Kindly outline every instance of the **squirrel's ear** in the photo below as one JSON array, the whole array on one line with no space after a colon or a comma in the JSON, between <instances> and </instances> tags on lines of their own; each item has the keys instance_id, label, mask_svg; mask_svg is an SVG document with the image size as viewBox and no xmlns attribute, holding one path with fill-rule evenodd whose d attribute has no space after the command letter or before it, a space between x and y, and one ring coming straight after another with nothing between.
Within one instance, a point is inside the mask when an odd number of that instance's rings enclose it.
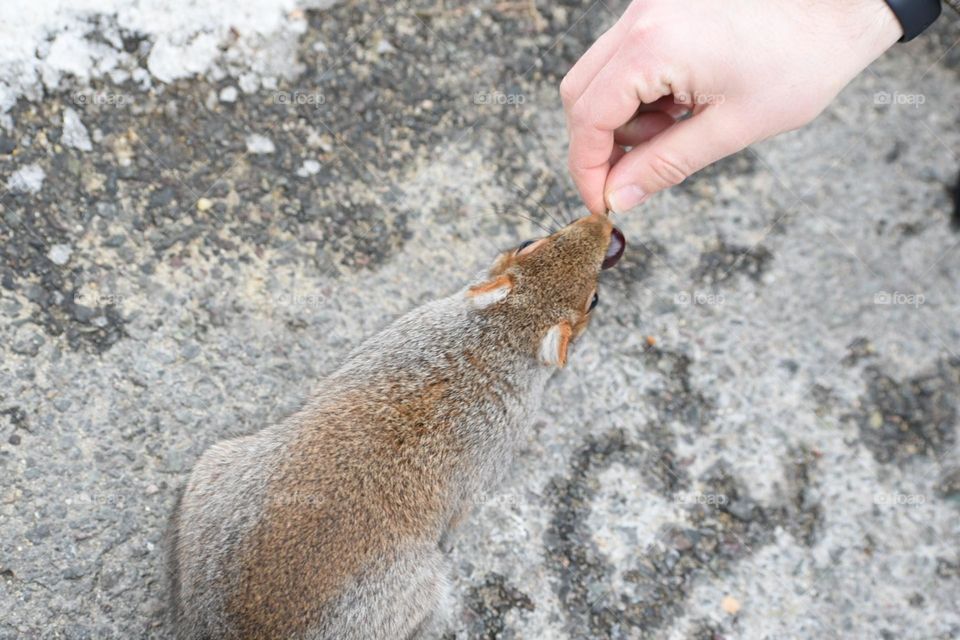
<instances>
[{"instance_id":1,"label":"squirrel's ear","mask_svg":"<svg viewBox=\"0 0 960 640\"><path fill-rule=\"evenodd\" d=\"M541 361L547 364L562 367L566 364L568 347L572 331L570 323L566 321L562 321L549 329L541 340L539 355Z\"/></svg>"},{"instance_id":2,"label":"squirrel's ear","mask_svg":"<svg viewBox=\"0 0 960 640\"><path fill-rule=\"evenodd\" d=\"M509 294L513 287L513 281L509 275L503 274L487 282L469 288L467 295L475 307L480 308L484 308L501 301Z\"/></svg>"}]
</instances>

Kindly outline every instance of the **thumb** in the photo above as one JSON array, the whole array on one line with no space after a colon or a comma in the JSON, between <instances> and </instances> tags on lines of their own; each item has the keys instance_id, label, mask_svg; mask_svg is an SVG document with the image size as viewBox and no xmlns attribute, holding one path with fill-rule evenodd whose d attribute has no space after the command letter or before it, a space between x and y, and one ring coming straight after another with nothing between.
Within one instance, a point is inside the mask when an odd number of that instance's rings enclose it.
<instances>
[{"instance_id":1,"label":"thumb","mask_svg":"<svg viewBox=\"0 0 960 640\"><path fill-rule=\"evenodd\" d=\"M738 126L720 106L712 106L689 118L675 124L648 141L635 147L614 165L607 176L604 192L608 207L615 212L623 212L639 204L658 191L678 184L700 169L747 146L749 139L738 135Z\"/></svg>"}]
</instances>

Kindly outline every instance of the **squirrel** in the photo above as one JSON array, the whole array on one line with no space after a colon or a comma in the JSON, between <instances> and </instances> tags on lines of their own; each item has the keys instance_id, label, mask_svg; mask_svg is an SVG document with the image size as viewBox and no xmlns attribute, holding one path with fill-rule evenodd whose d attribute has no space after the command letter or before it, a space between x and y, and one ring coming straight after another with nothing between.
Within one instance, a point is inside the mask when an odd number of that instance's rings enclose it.
<instances>
[{"instance_id":1,"label":"squirrel","mask_svg":"<svg viewBox=\"0 0 960 640\"><path fill-rule=\"evenodd\" d=\"M551 372L566 364L570 344L585 331L596 303L599 272L616 264L626 247L623 235L604 214L591 214L546 237L525 243L498 256L490 269L462 290L414 309L356 348L297 413L256 433L219 442L199 457L179 498L171 521L169 560L174 624L178 638L305 638L349 640L422 638L443 632L452 603L449 552L451 537L480 495L500 481L527 432Z\"/></svg>"}]
</instances>

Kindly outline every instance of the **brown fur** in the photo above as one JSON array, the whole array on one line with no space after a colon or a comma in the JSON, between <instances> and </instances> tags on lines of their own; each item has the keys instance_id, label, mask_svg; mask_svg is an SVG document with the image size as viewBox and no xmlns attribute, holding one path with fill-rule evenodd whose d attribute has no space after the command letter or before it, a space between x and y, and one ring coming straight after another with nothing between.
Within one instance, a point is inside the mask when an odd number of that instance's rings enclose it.
<instances>
[{"instance_id":1,"label":"brown fur","mask_svg":"<svg viewBox=\"0 0 960 640\"><path fill-rule=\"evenodd\" d=\"M536 359L542 338L551 327L561 326L561 364L566 362L567 345L582 333L611 227L605 217L591 216L571 225L524 251L503 253L482 281L448 298L415 310L356 350L303 409L280 424L248 437L218 443L199 460L191 476L174 524L173 564L180 637L272 638L277 637L346 638L401 637L426 633L432 616L443 610L443 550L479 492L491 489L509 465L550 371ZM478 308L470 300L509 284L509 295Z\"/></svg>"},{"instance_id":2,"label":"brown fur","mask_svg":"<svg viewBox=\"0 0 960 640\"><path fill-rule=\"evenodd\" d=\"M265 516L238 552L242 576L229 601L229 611L247 630L270 629L281 635L290 635L315 623L307 613L332 598L349 578L361 570L371 554L402 547L406 540L438 537L442 526L443 496L437 470L429 465L429 451L438 447L443 435L436 432L455 417L456 408L441 402L448 385L438 380L405 401L388 400L371 415L370 398L349 397L329 410L341 421L376 424L382 428L367 434L368 438L342 438L315 416L316 426L305 431L290 448L293 453L273 478ZM313 545L303 545L303 531L314 531ZM339 438L340 446L333 452L327 444L331 438ZM378 468L365 466L370 459L382 461Z\"/></svg>"},{"instance_id":3,"label":"brown fur","mask_svg":"<svg viewBox=\"0 0 960 640\"><path fill-rule=\"evenodd\" d=\"M504 274L498 276L487 282L470 287L469 292L470 295L475 297L479 294L486 293L504 286L512 286L512 280L509 275Z\"/></svg>"}]
</instances>

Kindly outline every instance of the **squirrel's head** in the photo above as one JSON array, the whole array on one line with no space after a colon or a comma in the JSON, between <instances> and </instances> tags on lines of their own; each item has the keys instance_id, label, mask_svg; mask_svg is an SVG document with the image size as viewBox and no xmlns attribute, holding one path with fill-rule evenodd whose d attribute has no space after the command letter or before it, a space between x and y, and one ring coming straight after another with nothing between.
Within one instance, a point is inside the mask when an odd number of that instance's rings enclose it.
<instances>
[{"instance_id":1,"label":"squirrel's head","mask_svg":"<svg viewBox=\"0 0 960 640\"><path fill-rule=\"evenodd\" d=\"M625 247L624 235L615 228L606 215L595 214L580 219L547 237L525 242L499 255L481 283L469 288L467 294L477 309L500 318L512 333L512 338L545 364L563 366L566 362L568 345L583 333L599 300L597 289L599 272L614 265L620 259Z\"/></svg>"}]
</instances>

